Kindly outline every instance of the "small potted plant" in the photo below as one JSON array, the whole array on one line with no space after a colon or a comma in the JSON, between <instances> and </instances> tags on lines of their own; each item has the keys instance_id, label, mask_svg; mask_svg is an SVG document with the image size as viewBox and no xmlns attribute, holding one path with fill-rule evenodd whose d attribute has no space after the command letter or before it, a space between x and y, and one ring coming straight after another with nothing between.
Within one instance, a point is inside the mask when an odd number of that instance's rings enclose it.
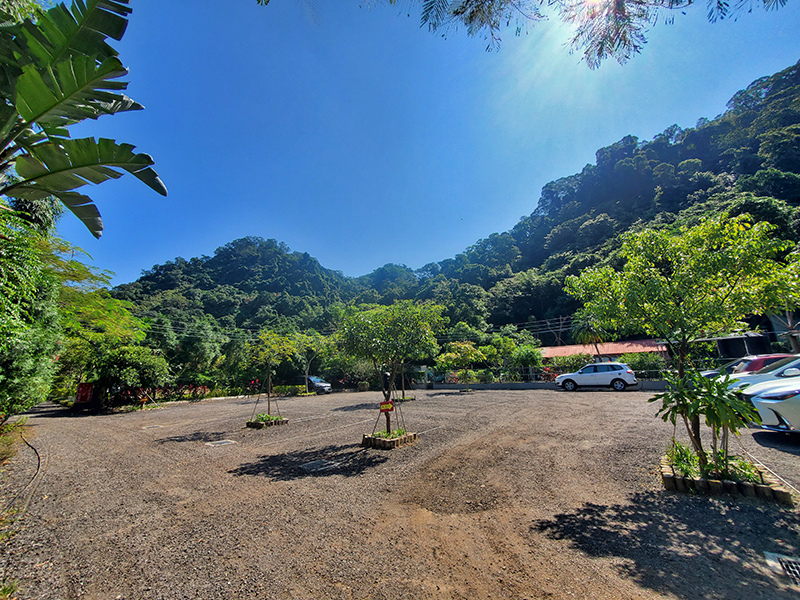
<instances>
[{"instance_id":1,"label":"small potted plant","mask_svg":"<svg viewBox=\"0 0 800 600\"><path fill-rule=\"evenodd\" d=\"M260 413L252 420L246 422L246 426L250 428L260 429L265 427L282 425L288 422L288 420L278 415L273 415L266 413Z\"/></svg>"},{"instance_id":2,"label":"small potted plant","mask_svg":"<svg viewBox=\"0 0 800 600\"><path fill-rule=\"evenodd\" d=\"M380 431L369 434L363 434L361 446L366 447L385 449L391 449L415 441L417 437L417 433L408 433L405 429L399 428L388 431Z\"/></svg>"}]
</instances>

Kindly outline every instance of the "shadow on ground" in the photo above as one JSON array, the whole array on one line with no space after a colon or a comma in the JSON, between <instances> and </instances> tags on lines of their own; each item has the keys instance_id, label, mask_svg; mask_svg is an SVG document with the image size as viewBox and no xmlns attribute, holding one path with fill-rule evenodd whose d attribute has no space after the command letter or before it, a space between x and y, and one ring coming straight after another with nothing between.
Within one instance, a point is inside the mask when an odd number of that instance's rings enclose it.
<instances>
[{"instance_id":1,"label":"shadow on ground","mask_svg":"<svg viewBox=\"0 0 800 600\"><path fill-rule=\"evenodd\" d=\"M168 443L199 442L209 442L218 441L224 439L224 436L229 435L229 432L213 432L195 431L197 432L179 436L172 436L156 440L156 442L161 444Z\"/></svg>"},{"instance_id":2,"label":"shadow on ground","mask_svg":"<svg viewBox=\"0 0 800 600\"><path fill-rule=\"evenodd\" d=\"M75 418L105 416L128 415L131 411L116 410L113 408L102 408L83 406L77 407L69 407L48 401L40 404L19 415L19 417L58 418Z\"/></svg>"},{"instance_id":3,"label":"shadow on ground","mask_svg":"<svg viewBox=\"0 0 800 600\"><path fill-rule=\"evenodd\" d=\"M278 481L286 481L306 477L317 477L333 475L357 476L389 459L386 455L367 450L356 444L340 446L335 445L275 455L262 456L257 461L245 464L228 472L237 476L262 476Z\"/></svg>"},{"instance_id":4,"label":"shadow on ground","mask_svg":"<svg viewBox=\"0 0 800 600\"><path fill-rule=\"evenodd\" d=\"M344 406L332 409L333 412L350 412L367 409L376 409L380 406L380 402L367 402L359 404L356 405Z\"/></svg>"},{"instance_id":5,"label":"shadow on ground","mask_svg":"<svg viewBox=\"0 0 800 600\"><path fill-rule=\"evenodd\" d=\"M793 511L760 501L741 501L665 493L642 493L634 495L630 504L605 506L591 503L574 512L557 515L551 519L534 522L530 531L543 533L552 539L565 540L590 556L623 559L618 569L644 587L688 599L721 597L720 590L730 590L730 580L737 582L738 598L796 598L796 591L781 591L775 577L765 572L764 551L797 557L799 544L800 517Z\"/></svg>"},{"instance_id":6,"label":"shadow on ground","mask_svg":"<svg viewBox=\"0 0 800 600\"><path fill-rule=\"evenodd\" d=\"M755 442L764 447L772 448L792 455L800 456L800 433L796 432L775 432L763 430L758 432L753 433L752 436Z\"/></svg>"}]
</instances>

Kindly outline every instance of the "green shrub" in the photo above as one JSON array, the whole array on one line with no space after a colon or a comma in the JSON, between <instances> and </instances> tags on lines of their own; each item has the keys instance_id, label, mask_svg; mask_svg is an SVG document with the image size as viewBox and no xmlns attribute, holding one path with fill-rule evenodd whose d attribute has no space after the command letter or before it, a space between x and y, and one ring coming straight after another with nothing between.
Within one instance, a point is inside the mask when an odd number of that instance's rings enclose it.
<instances>
[{"instance_id":1,"label":"green shrub","mask_svg":"<svg viewBox=\"0 0 800 600\"><path fill-rule=\"evenodd\" d=\"M573 372L578 370L587 364L595 362L594 356L584 353L560 357L554 357L549 360L549 365L555 372L568 373Z\"/></svg>"},{"instance_id":2,"label":"green shrub","mask_svg":"<svg viewBox=\"0 0 800 600\"><path fill-rule=\"evenodd\" d=\"M359 381L358 384L358 390L359 392L368 391L370 388L370 383L367 381Z\"/></svg>"},{"instance_id":3,"label":"green shrub","mask_svg":"<svg viewBox=\"0 0 800 600\"><path fill-rule=\"evenodd\" d=\"M649 376L658 377L667 367L666 362L662 356L656 353L629 353L621 356L619 362L626 364L635 372L646 374Z\"/></svg>"},{"instance_id":4,"label":"green shrub","mask_svg":"<svg viewBox=\"0 0 800 600\"><path fill-rule=\"evenodd\" d=\"M456 372L456 377L459 383L475 383L479 381L476 375L476 372L470 369L463 369Z\"/></svg>"},{"instance_id":5,"label":"green shrub","mask_svg":"<svg viewBox=\"0 0 800 600\"><path fill-rule=\"evenodd\" d=\"M0 464L4 463L16 454L16 444L17 440L16 433L22 426L28 418L23 418L13 423L5 423L0 426Z\"/></svg>"},{"instance_id":6,"label":"green shrub","mask_svg":"<svg viewBox=\"0 0 800 600\"><path fill-rule=\"evenodd\" d=\"M673 468L679 472L683 477L694 477L700 474L698 458L689 447L673 439L673 443L667 454L668 459Z\"/></svg>"},{"instance_id":7,"label":"green shrub","mask_svg":"<svg viewBox=\"0 0 800 600\"><path fill-rule=\"evenodd\" d=\"M398 428L390 432L384 431L375 432L372 437L378 438L393 439L401 437L407 433L403 428Z\"/></svg>"},{"instance_id":8,"label":"green shrub","mask_svg":"<svg viewBox=\"0 0 800 600\"><path fill-rule=\"evenodd\" d=\"M305 385L299 385L296 386L292 385L280 385L273 387L273 391L276 395L281 396L296 396L300 394L305 394Z\"/></svg>"},{"instance_id":9,"label":"green shrub","mask_svg":"<svg viewBox=\"0 0 800 600\"><path fill-rule=\"evenodd\" d=\"M259 413L255 418L255 422L265 422L277 421L283 419L279 416L265 413Z\"/></svg>"},{"instance_id":10,"label":"green shrub","mask_svg":"<svg viewBox=\"0 0 800 600\"><path fill-rule=\"evenodd\" d=\"M497 381L497 378L494 374L491 369L485 369L481 370L475 371L475 374L479 382L484 383L491 383Z\"/></svg>"}]
</instances>

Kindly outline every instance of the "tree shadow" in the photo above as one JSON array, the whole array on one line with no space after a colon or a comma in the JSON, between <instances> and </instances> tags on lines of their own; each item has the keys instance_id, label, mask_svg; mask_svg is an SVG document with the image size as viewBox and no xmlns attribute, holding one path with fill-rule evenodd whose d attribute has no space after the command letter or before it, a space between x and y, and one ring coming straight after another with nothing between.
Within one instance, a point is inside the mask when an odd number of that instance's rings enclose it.
<instances>
[{"instance_id":1,"label":"tree shadow","mask_svg":"<svg viewBox=\"0 0 800 600\"><path fill-rule=\"evenodd\" d=\"M236 476L259 476L266 477L274 481L287 481L305 477L320 477L334 475L342 475L348 477L356 476L387 461L389 456L370 451L356 444L342 446L332 445L320 448L302 450L288 453L262 456L257 461L245 464L228 472Z\"/></svg>"},{"instance_id":2,"label":"tree shadow","mask_svg":"<svg viewBox=\"0 0 800 600\"><path fill-rule=\"evenodd\" d=\"M707 497L653 492L634 494L630 504L607 506L589 503L574 512L557 515L552 519L535 522L531 527L532 532L541 532L553 539L570 541L573 546L593 557L609 557L625 559L619 571L643 587L687 599L724 597L724 590L729 590L731 581L737 582L737 597L760 598L796 598L796 592L780 590L773 576L765 572L764 551L796 557L800 544L800 516L793 511L757 500L712 499Z\"/></svg>"},{"instance_id":3,"label":"tree shadow","mask_svg":"<svg viewBox=\"0 0 800 600\"><path fill-rule=\"evenodd\" d=\"M770 448L798 456L800 456L800 432L776 432L765 430L761 430L752 434L753 440L761 446Z\"/></svg>"},{"instance_id":4,"label":"tree shadow","mask_svg":"<svg viewBox=\"0 0 800 600\"><path fill-rule=\"evenodd\" d=\"M224 436L229 435L229 432L211 432L197 431L189 434L178 436L172 436L155 440L159 444L171 443L196 442L212 442L224 439Z\"/></svg>"},{"instance_id":5,"label":"tree shadow","mask_svg":"<svg viewBox=\"0 0 800 600\"><path fill-rule=\"evenodd\" d=\"M352 412L360 410L369 409L375 409L379 408L380 404L379 402L367 402L360 404L340 407L332 409L332 412Z\"/></svg>"},{"instance_id":6,"label":"tree shadow","mask_svg":"<svg viewBox=\"0 0 800 600\"><path fill-rule=\"evenodd\" d=\"M33 407L18 415L18 417L56 418L72 418L88 416L96 416L98 412L67 407L49 402L44 402Z\"/></svg>"}]
</instances>

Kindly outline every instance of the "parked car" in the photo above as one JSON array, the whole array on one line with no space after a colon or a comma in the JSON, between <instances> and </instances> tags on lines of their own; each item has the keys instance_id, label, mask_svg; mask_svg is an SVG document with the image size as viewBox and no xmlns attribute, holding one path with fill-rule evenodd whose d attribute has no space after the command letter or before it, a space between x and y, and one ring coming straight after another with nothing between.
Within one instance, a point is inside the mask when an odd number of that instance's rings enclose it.
<instances>
[{"instance_id":1,"label":"parked car","mask_svg":"<svg viewBox=\"0 0 800 600\"><path fill-rule=\"evenodd\" d=\"M314 391L318 394L326 394L331 392L331 384L325 381L321 378L317 376L308 376L308 392ZM305 377L301 376L294 380L294 385L306 385Z\"/></svg>"},{"instance_id":2,"label":"parked car","mask_svg":"<svg viewBox=\"0 0 800 600\"><path fill-rule=\"evenodd\" d=\"M568 391L573 391L582 386L587 387L611 387L618 391L624 391L627 387L638 384L633 371L626 364L614 362L588 364L576 372L560 375L554 380L557 385Z\"/></svg>"},{"instance_id":3,"label":"parked car","mask_svg":"<svg viewBox=\"0 0 800 600\"><path fill-rule=\"evenodd\" d=\"M778 385L759 384L750 388L743 389L742 396L749 399L758 412L761 419L761 428L777 431L793 431L800 427L800 378L793 381L785 381Z\"/></svg>"},{"instance_id":4,"label":"parked car","mask_svg":"<svg viewBox=\"0 0 800 600\"><path fill-rule=\"evenodd\" d=\"M781 359L794 356L786 353L777 353L775 354L751 355L738 358L723 365L717 369L702 371L701 374L706 377L715 377L726 373L730 374L750 372L755 372Z\"/></svg>"},{"instance_id":5,"label":"parked car","mask_svg":"<svg viewBox=\"0 0 800 600\"><path fill-rule=\"evenodd\" d=\"M739 390L745 387L769 381L781 382L788 378L800 376L800 354L796 354L777 361L753 373L735 373L729 376L729 389Z\"/></svg>"}]
</instances>

